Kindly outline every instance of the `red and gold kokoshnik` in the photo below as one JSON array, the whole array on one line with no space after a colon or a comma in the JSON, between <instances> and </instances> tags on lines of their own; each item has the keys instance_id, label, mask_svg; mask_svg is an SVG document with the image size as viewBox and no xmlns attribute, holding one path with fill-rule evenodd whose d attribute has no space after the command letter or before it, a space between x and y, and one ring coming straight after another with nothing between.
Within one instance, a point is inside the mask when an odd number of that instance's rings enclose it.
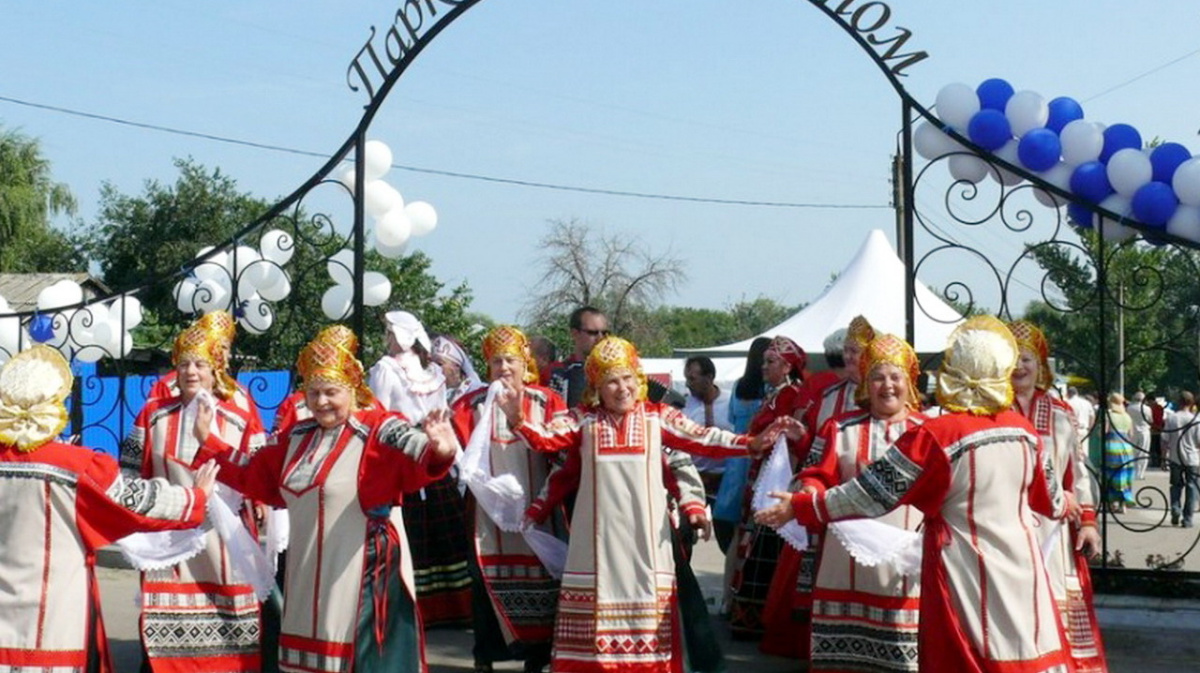
<instances>
[{"instance_id":1,"label":"red and gold kokoshnik","mask_svg":"<svg viewBox=\"0 0 1200 673\"><path fill-rule=\"evenodd\" d=\"M1048 359L1049 355L1049 346L1044 334L1038 327L1027 321L1022 320L1011 322L1007 324L1020 349L1030 351L1039 361L1039 371L1035 386L1038 390L1047 391L1053 383L1052 374Z\"/></svg>"},{"instance_id":2,"label":"red and gold kokoshnik","mask_svg":"<svg viewBox=\"0 0 1200 673\"><path fill-rule=\"evenodd\" d=\"M235 331L235 324L233 318L228 312L219 310L203 315L178 335L175 341L172 354L172 362L175 366L187 359L198 359L208 363L212 367L214 376L214 392L219 399L227 400L233 397L237 388L235 380L228 374L228 358Z\"/></svg>"},{"instance_id":3,"label":"red and gold kokoshnik","mask_svg":"<svg viewBox=\"0 0 1200 673\"><path fill-rule=\"evenodd\" d=\"M539 379L537 364L532 355L531 349L526 335L517 328L510 325L501 325L492 329L484 338L482 346L483 355L489 364L489 378L491 378L490 361L495 355L514 355L522 358L525 365L525 373L522 379L524 383L536 383Z\"/></svg>"},{"instance_id":4,"label":"red and gold kokoshnik","mask_svg":"<svg viewBox=\"0 0 1200 673\"><path fill-rule=\"evenodd\" d=\"M615 374L627 371L633 373L638 380L637 401L645 401L648 396L648 385L646 377L642 369L639 356L635 346L630 342L617 336L609 336L598 342L591 351L585 363L586 388L582 400L584 405L593 406L599 403L598 390L603 383Z\"/></svg>"},{"instance_id":5,"label":"red and gold kokoshnik","mask_svg":"<svg viewBox=\"0 0 1200 673\"><path fill-rule=\"evenodd\" d=\"M865 347L859 361L859 367L862 383L855 389L855 401L864 406L869 400L869 387L866 383L873 369L881 364L891 364L900 369L907 377L908 393L907 406L916 411L919 407L919 401L916 392L916 386L920 372L918 359L914 350L906 341L895 335L889 334L881 334L870 341Z\"/></svg>"},{"instance_id":6,"label":"red and gold kokoshnik","mask_svg":"<svg viewBox=\"0 0 1200 673\"><path fill-rule=\"evenodd\" d=\"M853 342L861 347L865 347L876 336L876 332L867 319L861 315L857 315L850 323L847 329L846 342Z\"/></svg>"},{"instance_id":7,"label":"red and gold kokoshnik","mask_svg":"<svg viewBox=\"0 0 1200 673\"><path fill-rule=\"evenodd\" d=\"M370 408L375 399L365 380L364 369L355 354L358 346L357 338L350 329L342 325L333 325L324 329L302 349L297 360L297 370L306 386L315 382L329 383L347 388L355 394L358 409Z\"/></svg>"}]
</instances>

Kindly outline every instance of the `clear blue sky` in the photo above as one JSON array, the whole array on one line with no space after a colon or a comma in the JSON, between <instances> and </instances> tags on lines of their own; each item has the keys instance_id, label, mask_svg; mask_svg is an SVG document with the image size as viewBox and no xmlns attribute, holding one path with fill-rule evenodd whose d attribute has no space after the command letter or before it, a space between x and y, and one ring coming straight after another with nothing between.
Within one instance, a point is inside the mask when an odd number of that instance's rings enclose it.
<instances>
[{"instance_id":1,"label":"clear blue sky","mask_svg":"<svg viewBox=\"0 0 1200 673\"><path fill-rule=\"evenodd\" d=\"M711 0L486 0L447 29L402 78L369 134L390 144L399 164L496 177L622 191L775 202L886 205L890 202L889 163L899 125L899 104L889 85L850 38L806 0L735 2ZM363 100L345 86L345 70L373 26L387 26L400 1L113 2L8 2L0 28L0 96L189 131L322 153L332 153L355 128ZM762 295L790 304L811 300L849 259L872 227L893 233L894 215L887 209L837 210L751 207L648 200L514 186L395 170L387 178L409 200L427 200L440 211L439 229L417 245L433 257L435 274L451 283L466 279L476 293L474 308L502 321L513 320L537 274L537 243L551 219L579 218L616 234L638 236L652 251L670 250L689 264L689 279L667 303L717 308ZM1200 10L1194 2L892 0L892 22L912 30L911 45L930 57L909 69L908 90L929 106L942 85L999 76L1049 98L1068 94L1084 102L1087 119L1134 124L1145 136L1177 141L1199 151ZM75 191L84 221L93 218L103 180L132 195L148 180L174 181L172 158L186 156L235 176L241 188L264 198L286 195L316 170L323 160L156 132L0 102L0 123L39 138L56 178ZM1011 260L1020 239L990 225L953 233L965 243ZM971 275L968 264L929 264L921 276L933 286ZM1019 274L1027 287L1038 284L1033 270ZM920 206L939 218L936 200Z\"/></svg>"}]
</instances>

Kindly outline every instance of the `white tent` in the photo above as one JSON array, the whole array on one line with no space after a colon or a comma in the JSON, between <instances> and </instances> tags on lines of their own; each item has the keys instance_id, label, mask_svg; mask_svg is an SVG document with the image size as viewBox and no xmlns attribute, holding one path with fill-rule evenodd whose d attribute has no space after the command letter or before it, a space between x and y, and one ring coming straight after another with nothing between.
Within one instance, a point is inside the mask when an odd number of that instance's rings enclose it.
<instances>
[{"instance_id":1,"label":"white tent","mask_svg":"<svg viewBox=\"0 0 1200 673\"><path fill-rule=\"evenodd\" d=\"M861 314L879 331L904 336L906 321L905 268L881 229L871 231L854 257L826 290L805 308L760 336L784 335L793 339L810 354L824 353L823 340L835 330L847 326L854 317ZM919 353L934 353L943 351L949 334L962 319L961 314L918 281L915 286L915 347ZM676 384L681 383L684 358L691 355L708 355L717 364L717 381L731 381L740 376L744 368L744 359L753 338L738 342L718 347L676 350L678 358L646 359L643 364L647 373L669 373Z\"/></svg>"}]
</instances>

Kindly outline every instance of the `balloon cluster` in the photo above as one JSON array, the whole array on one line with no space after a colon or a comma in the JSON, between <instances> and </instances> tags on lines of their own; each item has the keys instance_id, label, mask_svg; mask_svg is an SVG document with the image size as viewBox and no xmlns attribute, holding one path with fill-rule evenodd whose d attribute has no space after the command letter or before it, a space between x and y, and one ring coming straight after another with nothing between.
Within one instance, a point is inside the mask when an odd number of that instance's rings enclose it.
<instances>
[{"instance_id":1,"label":"balloon cluster","mask_svg":"<svg viewBox=\"0 0 1200 673\"><path fill-rule=\"evenodd\" d=\"M400 192L383 179L392 166L393 154L386 144L377 140L366 141L363 149L364 173L363 203L365 212L372 218L373 247L382 257L395 260L403 255L411 238L427 235L437 226L438 216L433 206L426 202L416 201L406 204ZM327 259L327 269L335 284L326 291L322 298L322 310L330 320L343 320L352 312L354 264L353 252L345 248ZM363 275L363 303L368 306L382 305L390 298L391 284L385 274L369 271ZM352 193L355 189L355 168L347 168L338 180Z\"/></svg>"},{"instance_id":2,"label":"balloon cluster","mask_svg":"<svg viewBox=\"0 0 1200 673\"><path fill-rule=\"evenodd\" d=\"M295 244L291 234L274 228L261 236L258 250L244 244L214 253L212 246L201 249L195 257L204 259L192 266L190 274L177 283L173 291L178 309L185 313L206 313L216 310L229 310L236 298L237 304L231 308L240 325L249 332L259 334L266 332L274 322L274 311L269 302L277 302L287 297L291 291L290 277L283 267L292 259Z\"/></svg>"},{"instance_id":3,"label":"balloon cluster","mask_svg":"<svg viewBox=\"0 0 1200 673\"><path fill-rule=\"evenodd\" d=\"M132 351L133 343L130 331L141 323L143 316L141 302L133 295L122 295L108 302L98 301L75 308L66 308L80 305L84 301L83 290L77 282L64 279L42 289L38 294L35 313L24 331L17 316L0 318L0 363L31 342L44 343L59 350L66 357L83 362L95 362L105 356L122 357ZM11 312L11 306L0 296L0 314Z\"/></svg>"},{"instance_id":4,"label":"balloon cluster","mask_svg":"<svg viewBox=\"0 0 1200 673\"><path fill-rule=\"evenodd\" d=\"M352 304L354 288L353 281L355 262L353 251L349 249L342 249L327 259L327 270L335 284L327 290L322 297L322 311L331 320L345 320L352 312ZM379 306L386 302L390 295L392 289L390 280L382 272L368 271L363 274L363 303L368 306Z\"/></svg>"},{"instance_id":5,"label":"balloon cluster","mask_svg":"<svg viewBox=\"0 0 1200 673\"><path fill-rule=\"evenodd\" d=\"M1069 96L1047 100L1034 91L1016 91L1006 80L995 78L984 81L974 89L963 83L948 84L939 91L934 110L944 127L925 122L914 131L914 146L920 155L932 161L951 153L947 166L954 179L977 183L989 175L1005 185L1017 185L1023 179L1012 172L993 167L965 148L943 130L947 127L1010 164L1021 166L1077 199L1067 207L1069 217L1078 227L1091 228L1100 222L1093 206L1119 215L1121 220L1107 219L1101 229L1106 239L1123 240L1136 235L1137 231L1120 223L1127 219L1200 243L1200 156L1194 157L1184 145L1171 142L1143 149L1143 138L1135 127L1122 123L1107 125L1085 120L1082 106ZM1062 207L1064 199L1040 188L1033 192L1040 202L1051 207Z\"/></svg>"}]
</instances>

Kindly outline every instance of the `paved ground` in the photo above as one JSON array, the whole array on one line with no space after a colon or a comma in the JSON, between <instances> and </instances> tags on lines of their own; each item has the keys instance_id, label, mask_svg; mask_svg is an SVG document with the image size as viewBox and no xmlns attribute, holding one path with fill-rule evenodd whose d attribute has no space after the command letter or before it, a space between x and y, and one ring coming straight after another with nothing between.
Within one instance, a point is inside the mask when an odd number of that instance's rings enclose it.
<instances>
[{"instance_id":1,"label":"paved ground","mask_svg":"<svg viewBox=\"0 0 1200 673\"><path fill-rule=\"evenodd\" d=\"M1200 602L1132 597L1097 596L1097 607L1108 655L1112 673L1162 673L1200 670ZM1158 555L1171 559L1197 545L1200 528L1186 529L1169 526L1146 532L1164 518L1167 489L1165 472L1151 470L1139 484L1139 499L1144 506L1109 520L1109 552L1120 551L1127 568L1145 568L1147 556ZM118 670L123 673L137 671L140 653L137 641L136 572L102 567L99 572L105 618ZM446 673L472 670L470 631L438 629L427 632L427 656L432 673ZM801 670L797 662L759 654L753 644L729 642L726 629L717 626L722 635L730 672L781 673ZM714 542L698 546L694 566L705 594L714 603L720 591L722 559ZM1200 571L1200 549L1195 549L1185 559L1187 571ZM520 666L514 663L496 666L497 671L520 671Z\"/></svg>"}]
</instances>

